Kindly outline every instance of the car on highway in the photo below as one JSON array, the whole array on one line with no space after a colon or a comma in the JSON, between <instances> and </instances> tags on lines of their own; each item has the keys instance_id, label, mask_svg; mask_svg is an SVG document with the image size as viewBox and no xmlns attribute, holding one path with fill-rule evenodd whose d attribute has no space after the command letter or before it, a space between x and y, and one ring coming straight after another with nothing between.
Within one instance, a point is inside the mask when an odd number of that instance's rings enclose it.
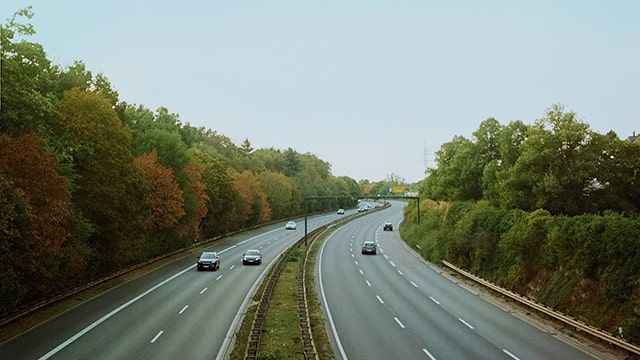
<instances>
[{"instance_id":1,"label":"car on highway","mask_svg":"<svg viewBox=\"0 0 640 360\"><path fill-rule=\"evenodd\" d=\"M243 255L242 262L243 260L243 265L249 265L251 264L260 265L262 261L262 255L259 249L248 249Z\"/></svg>"},{"instance_id":2,"label":"car on highway","mask_svg":"<svg viewBox=\"0 0 640 360\"><path fill-rule=\"evenodd\" d=\"M364 241L362 244L361 250L361 254L369 254L376 255L377 251L377 247L374 241Z\"/></svg>"},{"instance_id":3,"label":"car on highway","mask_svg":"<svg viewBox=\"0 0 640 360\"><path fill-rule=\"evenodd\" d=\"M383 227L383 231L393 231L393 227L392 223L388 222L384 223Z\"/></svg>"},{"instance_id":4,"label":"car on highway","mask_svg":"<svg viewBox=\"0 0 640 360\"><path fill-rule=\"evenodd\" d=\"M296 230L297 225L296 224L294 221L289 221L285 226L285 230Z\"/></svg>"},{"instance_id":5,"label":"car on highway","mask_svg":"<svg viewBox=\"0 0 640 360\"><path fill-rule=\"evenodd\" d=\"M341 208L337 210L337 214L341 215L345 213L345 210Z\"/></svg>"},{"instance_id":6,"label":"car on highway","mask_svg":"<svg viewBox=\"0 0 640 360\"><path fill-rule=\"evenodd\" d=\"M211 270L216 271L220 268L220 258L216 252L202 252L200 256L197 259L197 271L205 270L207 269Z\"/></svg>"}]
</instances>

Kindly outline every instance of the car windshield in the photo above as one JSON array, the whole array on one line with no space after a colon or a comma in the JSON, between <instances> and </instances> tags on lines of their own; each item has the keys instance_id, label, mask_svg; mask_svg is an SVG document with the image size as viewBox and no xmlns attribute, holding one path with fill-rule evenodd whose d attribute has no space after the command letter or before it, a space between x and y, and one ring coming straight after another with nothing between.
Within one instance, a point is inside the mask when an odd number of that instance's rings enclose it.
<instances>
[{"instance_id":1,"label":"car windshield","mask_svg":"<svg viewBox=\"0 0 640 360\"><path fill-rule=\"evenodd\" d=\"M374 247L374 243L364 243L364 247L365 247L369 248Z\"/></svg>"},{"instance_id":2,"label":"car windshield","mask_svg":"<svg viewBox=\"0 0 640 360\"><path fill-rule=\"evenodd\" d=\"M216 256L216 254L214 253L204 253L201 255L201 259L214 259Z\"/></svg>"},{"instance_id":3,"label":"car windshield","mask_svg":"<svg viewBox=\"0 0 640 360\"><path fill-rule=\"evenodd\" d=\"M258 250L248 250L246 253L246 255L258 255L260 254Z\"/></svg>"}]
</instances>

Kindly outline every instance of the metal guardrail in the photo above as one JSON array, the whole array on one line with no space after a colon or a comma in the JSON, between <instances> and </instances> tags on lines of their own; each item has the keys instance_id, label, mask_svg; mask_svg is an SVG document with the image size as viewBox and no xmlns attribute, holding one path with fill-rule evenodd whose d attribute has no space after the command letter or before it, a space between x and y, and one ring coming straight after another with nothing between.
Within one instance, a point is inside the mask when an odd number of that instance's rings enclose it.
<instances>
[{"instance_id":1,"label":"metal guardrail","mask_svg":"<svg viewBox=\"0 0 640 360\"><path fill-rule=\"evenodd\" d=\"M602 330L582 322L523 296L498 286L457 267L449 262L442 260L443 264L451 269L480 284L510 298L566 324L571 326L578 330L586 333L619 348L626 350L640 356L640 347L634 344L628 342Z\"/></svg>"},{"instance_id":2,"label":"metal guardrail","mask_svg":"<svg viewBox=\"0 0 640 360\"><path fill-rule=\"evenodd\" d=\"M306 360L317 360L318 356L312 334L307 301L307 291L305 283L306 279L306 267L308 256L314 242L319 236L315 236L307 248L303 259L300 263L297 282L298 312L299 322L302 339L303 353Z\"/></svg>"},{"instance_id":3,"label":"metal guardrail","mask_svg":"<svg viewBox=\"0 0 640 360\"><path fill-rule=\"evenodd\" d=\"M305 239L301 237L294 245L289 247L279 258L272 271L263 290L253 321L246 346L245 355L245 360L257 360L262 330L270 300L280 275L286 264L292 250L298 247L303 243ZM298 309L303 346L303 350L305 355L305 359L317 359L317 354L311 333L311 328L309 324L309 320L306 299L306 288L304 285L304 277L302 280L298 279ZM323 231L326 226L324 226L311 232L310 234L316 235ZM306 253L301 265L302 268L306 259ZM299 299L302 293L302 301ZM304 274L304 268L301 273Z\"/></svg>"},{"instance_id":4,"label":"metal guardrail","mask_svg":"<svg viewBox=\"0 0 640 360\"><path fill-rule=\"evenodd\" d=\"M256 360L258 357L258 352L260 341L260 339L269 303L279 277L286 264L290 252L292 248L289 248L286 252L282 254L270 275L266 285L263 290L259 304L254 317L245 352L245 359L250 360Z\"/></svg>"}]
</instances>

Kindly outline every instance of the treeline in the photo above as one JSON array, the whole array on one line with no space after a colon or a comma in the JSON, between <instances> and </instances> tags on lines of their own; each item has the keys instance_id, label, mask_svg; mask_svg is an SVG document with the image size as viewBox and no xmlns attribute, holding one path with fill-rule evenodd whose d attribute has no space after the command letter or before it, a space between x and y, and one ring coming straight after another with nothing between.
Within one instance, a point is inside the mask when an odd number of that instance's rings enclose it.
<instances>
[{"instance_id":1,"label":"treeline","mask_svg":"<svg viewBox=\"0 0 640 360\"><path fill-rule=\"evenodd\" d=\"M163 108L154 111L122 101L104 74L92 74L81 61L65 68L51 63L40 44L28 41L34 30L31 25L19 22L32 16L31 9L20 10L0 31L2 67L0 125L0 314L12 311L34 300L46 297L98 278L117 270L190 245L199 241L267 222L325 209L352 206L351 200L304 201L305 196L360 196L362 184L348 177L333 177L330 164L309 153L301 154L292 149L253 149L248 139L239 145L215 131L182 123L178 116Z\"/></svg>"},{"instance_id":2,"label":"treeline","mask_svg":"<svg viewBox=\"0 0 640 360\"><path fill-rule=\"evenodd\" d=\"M590 130L588 125L576 119L575 113L565 111L563 106L554 105L543 118L528 126L517 120L503 127L492 117L481 123L472 140L458 136L437 151L437 168L429 169L421 188L422 199L419 226L416 204L410 203L405 210L406 220L401 229L404 239L427 258L436 262L444 259L498 284L613 333L621 326L626 338L640 344L640 219L638 215L640 204L640 142L634 138L622 140L613 132L602 135Z\"/></svg>"}]
</instances>

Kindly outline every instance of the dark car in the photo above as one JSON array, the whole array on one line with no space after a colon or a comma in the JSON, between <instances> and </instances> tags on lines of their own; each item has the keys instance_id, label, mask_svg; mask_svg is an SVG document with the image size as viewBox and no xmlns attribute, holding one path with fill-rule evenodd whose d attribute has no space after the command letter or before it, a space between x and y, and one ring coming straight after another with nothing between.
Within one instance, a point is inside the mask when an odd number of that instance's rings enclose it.
<instances>
[{"instance_id":1,"label":"dark car","mask_svg":"<svg viewBox=\"0 0 640 360\"><path fill-rule=\"evenodd\" d=\"M243 260L243 265L255 264L257 265L261 264L262 258L262 256L260 250L255 249L251 249L246 251L243 255L242 262Z\"/></svg>"},{"instance_id":2,"label":"dark car","mask_svg":"<svg viewBox=\"0 0 640 360\"><path fill-rule=\"evenodd\" d=\"M369 254L376 255L377 251L377 247L375 243L372 241L366 241L362 243L361 253L364 254Z\"/></svg>"},{"instance_id":3,"label":"dark car","mask_svg":"<svg viewBox=\"0 0 640 360\"><path fill-rule=\"evenodd\" d=\"M383 227L383 231L393 231L393 225L391 223L387 222L388 223L384 223Z\"/></svg>"},{"instance_id":4,"label":"dark car","mask_svg":"<svg viewBox=\"0 0 640 360\"><path fill-rule=\"evenodd\" d=\"M197 259L197 271L208 269L216 271L220 268L220 258L216 252L203 252Z\"/></svg>"}]
</instances>

